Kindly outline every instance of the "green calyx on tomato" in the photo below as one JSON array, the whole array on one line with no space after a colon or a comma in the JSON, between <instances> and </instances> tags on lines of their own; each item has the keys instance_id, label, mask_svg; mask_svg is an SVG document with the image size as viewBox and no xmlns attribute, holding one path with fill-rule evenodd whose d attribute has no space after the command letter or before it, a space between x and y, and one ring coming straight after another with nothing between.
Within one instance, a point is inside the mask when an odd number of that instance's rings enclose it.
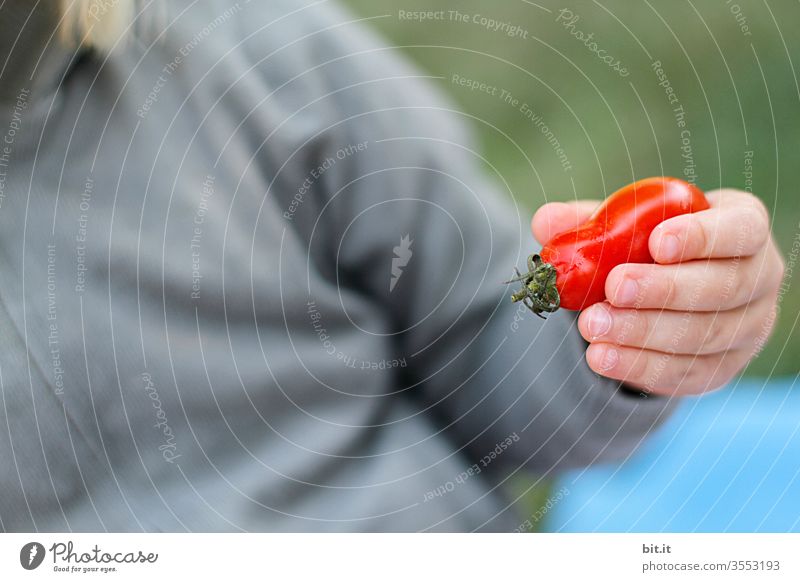
<instances>
[{"instance_id":1,"label":"green calyx on tomato","mask_svg":"<svg viewBox=\"0 0 800 582\"><path fill-rule=\"evenodd\" d=\"M560 305L560 297L556 285L556 270L553 265L543 262L538 254L528 256L528 272L523 275L515 268L517 277L505 282L505 284L522 281L522 288L511 296L513 302L522 301L524 305L536 315L544 319L541 313L550 313L556 311Z\"/></svg>"},{"instance_id":2,"label":"green calyx on tomato","mask_svg":"<svg viewBox=\"0 0 800 582\"><path fill-rule=\"evenodd\" d=\"M655 177L637 181L615 192L605 200L586 222L573 229L558 234L546 243L539 254L528 257L528 273L521 274L515 269L516 277L504 283L522 282L522 288L511 296L513 302L521 302L536 315L554 312L560 307L571 310L581 310L605 300L605 284L607 276L614 267L626 263L654 263L648 247L650 235L658 224L675 216L705 210L710 207L702 191L693 185L679 179L666 177Z\"/></svg>"}]
</instances>

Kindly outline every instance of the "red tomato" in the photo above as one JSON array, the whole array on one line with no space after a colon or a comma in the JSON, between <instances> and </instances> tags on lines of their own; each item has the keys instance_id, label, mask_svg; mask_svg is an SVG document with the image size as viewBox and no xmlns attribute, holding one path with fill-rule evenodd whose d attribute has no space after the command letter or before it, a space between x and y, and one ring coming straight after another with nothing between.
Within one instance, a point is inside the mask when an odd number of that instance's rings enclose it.
<instances>
[{"instance_id":1,"label":"red tomato","mask_svg":"<svg viewBox=\"0 0 800 582\"><path fill-rule=\"evenodd\" d=\"M575 229L558 234L545 244L540 255L531 255L528 260L529 272L508 282L521 281L524 287L512 296L513 301L521 301L536 314L555 311L560 307L572 310L580 310L605 299L605 284L608 274L615 266L626 263L653 263L647 244L653 229L664 220L683 214L708 209L709 205L702 191L690 184L674 178L657 177L640 180L621 189L610 195L585 223Z\"/></svg>"}]
</instances>

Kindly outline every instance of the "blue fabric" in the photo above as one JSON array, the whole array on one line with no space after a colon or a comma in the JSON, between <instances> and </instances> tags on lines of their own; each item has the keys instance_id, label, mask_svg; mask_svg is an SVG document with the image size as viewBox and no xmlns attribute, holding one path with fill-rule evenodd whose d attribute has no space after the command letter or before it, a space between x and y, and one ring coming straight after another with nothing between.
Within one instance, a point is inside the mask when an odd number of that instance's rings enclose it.
<instances>
[{"instance_id":1,"label":"blue fabric","mask_svg":"<svg viewBox=\"0 0 800 582\"><path fill-rule=\"evenodd\" d=\"M602 466L565 475L555 486L570 491L548 514L547 531L586 532L596 531L617 532L800 532L800 388L797 377L765 381L742 379L726 389L701 398L687 400L653 438L644 444L638 453L621 466Z\"/></svg>"}]
</instances>

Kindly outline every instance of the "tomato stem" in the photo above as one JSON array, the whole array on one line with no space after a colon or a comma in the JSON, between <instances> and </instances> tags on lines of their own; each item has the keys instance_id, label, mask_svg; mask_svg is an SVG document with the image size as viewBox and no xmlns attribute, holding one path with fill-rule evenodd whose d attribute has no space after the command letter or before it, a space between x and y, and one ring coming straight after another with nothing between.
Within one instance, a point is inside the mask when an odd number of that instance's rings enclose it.
<instances>
[{"instance_id":1,"label":"tomato stem","mask_svg":"<svg viewBox=\"0 0 800 582\"><path fill-rule=\"evenodd\" d=\"M528 273L522 274L515 268L516 277L503 283L510 284L518 281L522 282L522 288L511 295L512 302L521 302L538 317L545 319L541 314L554 312L560 307L560 297L556 285L557 272L552 264L544 262L538 254L531 254L528 259Z\"/></svg>"}]
</instances>

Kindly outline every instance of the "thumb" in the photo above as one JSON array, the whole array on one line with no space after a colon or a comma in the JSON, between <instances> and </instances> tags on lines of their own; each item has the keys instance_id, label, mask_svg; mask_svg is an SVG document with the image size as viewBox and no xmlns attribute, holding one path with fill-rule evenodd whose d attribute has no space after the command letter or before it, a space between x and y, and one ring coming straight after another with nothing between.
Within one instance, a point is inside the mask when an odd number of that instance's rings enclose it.
<instances>
[{"instance_id":1,"label":"thumb","mask_svg":"<svg viewBox=\"0 0 800 582\"><path fill-rule=\"evenodd\" d=\"M582 200L568 203L559 202L549 203L542 206L534 214L531 225L533 234L537 241L543 245L557 234L575 228L587 220L600 203L596 200Z\"/></svg>"}]
</instances>

